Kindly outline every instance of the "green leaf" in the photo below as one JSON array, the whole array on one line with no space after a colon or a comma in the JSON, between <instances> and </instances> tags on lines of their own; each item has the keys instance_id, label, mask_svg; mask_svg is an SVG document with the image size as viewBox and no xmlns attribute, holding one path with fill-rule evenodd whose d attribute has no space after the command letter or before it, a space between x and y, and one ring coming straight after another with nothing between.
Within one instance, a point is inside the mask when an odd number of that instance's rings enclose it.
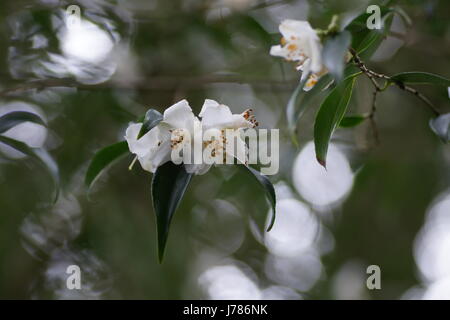
<instances>
[{"instance_id":1,"label":"green leaf","mask_svg":"<svg viewBox=\"0 0 450 320\"><path fill-rule=\"evenodd\" d=\"M345 60L349 47L351 43L351 35L349 31L344 31L339 33L335 36L327 40L324 45L322 53L324 65L328 68L329 71L338 82L342 79L344 68L346 62Z\"/></svg>"},{"instance_id":2,"label":"green leaf","mask_svg":"<svg viewBox=\"0 0 450 320\"><path fill-rule=\"evenodd\" d=\"M329 142L334 131L342 119L345 113L352 94L354 84L356 77L353 75L347 78L333 89L323 102L317 114L314 127L314 138L316 154L317 161L323 166L326 167L326 159Z\"/></svg>"},{"instance_id":3,"label":"green leaf","mask_svg":"<svg viewBox=\"0 0 450 320\"><path fill-rule=\"evenodd\" d=\"M446 143L450 141L450 113L448 113L439 116L433 119L431 119L429 124L434 133L441 138L442 141Z\"/></svg>"},{"instance_id":4,"label":"green leaf","mask_svg":"<svg viewBox=\"0 0 450 320\"><path fill-rule=\"evenodd\" d=\"M357 115L347 116L342 119L339 124L339 127L344 128L349 128L354 127L360 124L370 116L367 114L363 114L361 115Z\"/></svg>"},{"instance_id":5,"label":"green leaf","mask_svg":"<svg viewBox=\"0 0 450 320\"><path fill-rule=\"evenodd\" d=\"M302 81L297 87L294 91L289 100L286 109L287 118L288 124L290 131L294 131L296 125L301 117L304 113L313 98L327 86L329 85L332 79L331 75L327 74L320 78L317 84L309 91L304 91L303 87L306 81L307 80Z\"/></svg>"},{"instance_id":6,"label":"green leaf","mask_svg":"<svg viewBox=\"0 0 450 320\"><path fill-rule=\"evenodd\" d=\"M0 133L6 132L7 131L13 127L21 123L26 122L31 122L42 125L42 126L46 126L45 122L37 115L33 113L21 111L14 111L16 112L11 112L4 115L0 117Z\"/></svg>"},{"instance_id":7,"label":"green leaf","mask_svg":"<svg viewBox=\"0 0 450 320\"><path fill-rule=\"evenodd\" d=\"M438 75L430 73L424 72L403 72L405 73L400 73L393 76L390 78L395 82L400 82L406 84L426 84L431 85L446 86L446 87L450 86L450 80Z\"/></svg>"},{"instance_id":8,"label":"green leaf","mask_svg":"<svg viewBox=\"0 0 450 320\"><path fill-rule=\"evenodd\" d=\"M52 178L55 186L55 194L54 201L56 202L59 195L60 181L58 165L47 151L41 148L33 148L29 146L23 142L4 136L0 136L0 142L1 142L37 160L48 172Z\"/></svg>"},{"instance_id":9,"label":"green leaf","mask_svg":"<svg viewBox=\"0 0 450 320\"><path fill-rule=\"evenodd\" d=\"M154 109L149 109L146 113L143 123L143 124L137 138L139 139L156 126L163 120L163 115L158 111Z\"/></svg>"},{"instance_id":10,"label":"green leaf","mask_svg":"<svg viewBox=\"0 0 450 320\"><path fill-rule=\"evenodd\" d=\"M266 176L261 174L259 171L254 169L249 166L242 165L247 169L248 173L249 172L253 175L261 186L265 191L267 197L271 205L272 209L272 216L268 227L267 228L267 232L271 230L275 222L276 216L276 197L274 188L271 182Z\"/></svg>"},{"instance_id":11,"label":"green leaf","mask_svg":"<svg viewBox=\"0 0 450 320\"><path fill-rule=\"evenodd\" d=\"M111 145L104 148L96 152L91 161L87 170L85 177L85 184L88 189L90 189L94 183L107 166L109 166L111 163L127 153L128 149L127 141L123 141Z\"/></svg>"},{"instance_id":12,"label":"green leaf","mask_svg":"<svg viewBox=\"0 0 450 320\"><path fill-rule=\"evenodd\" d=\"M152 183L152 197L154 210L156 215L158 239L158 249L159 261L162 262L163 257L172 218L191 180L193 174L187 173L183 164L177 165L170 161L164 164L157 169L153 176Z\"/></svg>"}]
</instances>

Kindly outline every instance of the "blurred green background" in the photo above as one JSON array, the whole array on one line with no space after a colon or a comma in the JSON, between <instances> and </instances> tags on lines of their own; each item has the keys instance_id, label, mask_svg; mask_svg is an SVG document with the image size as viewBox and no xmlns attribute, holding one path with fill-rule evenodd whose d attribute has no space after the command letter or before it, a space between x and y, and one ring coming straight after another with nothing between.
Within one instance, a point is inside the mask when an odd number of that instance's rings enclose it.
<instances>
[{"instance_id":1,"label":"blurred green background","mask_svg":"<svg viewBox=\"0 0 450 320\"><path fill-rule=\"evenodd\" d=\"M379 96L376 118L381 143L376 147L370 127L364 123L355 129L339 129L334 137L327 172L317 165L311 144L313 120L321 99L308 110L298 126L299 149L292 144L286 129L285 106L300 77L291 64L269 55L270 46L279 43L278 25L285 18L309 20L315 28L325 28L335 13L348 20L364 11L369 1L148 0L110 1L4 0L0 2L0 115L15 110L35 112L48 121L48 128L26 122L10 130L6 135L49 150L59 165L63 192L55 207L50 204L53 186L46 172L32 160L1 144L0 181L0 298L5 299L303 299L363 299L450 298L450 149L429 130L428 122L432 115L421 101L393 87ZM158 264L155 222L150 193L151 174L138 167L128 171L132 156L113 165L88 196L82 179L95 150L123 139L126 127L151 107L161 111L185 97L197 115L205 98L219 100L238 114L251 105L262 128L280 128L280 173L270 178L276 187L278 198L278 219L269 235L259 231L269 211L262 189L234 167L217 168L194 178L174 218L163 264ZM407 11L412 21L409 27L397 14L391 34L367 64L374 70L388 74L406 71L428 71L450 77L450 2L442 0L418 1L390 1ZM360 76L350 106L350 113L369 111L371 102L371 83ZM443 112L449 112L447 90L425 86L421 89ZM82 290L67 290L65 269L75 263L82 271ZM381 290L367 290L367 266L378 265L381 270ZM82 22L78 29L67 28L65 18L68 5L80 6Z\"/></svg>"}]
</instances>

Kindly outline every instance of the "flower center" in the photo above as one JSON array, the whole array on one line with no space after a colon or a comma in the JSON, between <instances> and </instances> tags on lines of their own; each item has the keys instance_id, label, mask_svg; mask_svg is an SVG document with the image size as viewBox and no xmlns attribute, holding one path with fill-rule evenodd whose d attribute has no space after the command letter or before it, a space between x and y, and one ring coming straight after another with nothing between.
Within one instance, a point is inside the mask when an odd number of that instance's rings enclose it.
<instances>
[{"instance_id":1,"label":"flower center","mask_svg":"<svg viewBox=\"0 0 450 320\"><path fill-rule=\"evenodd\" d=\"M190 135L188 134L187 133L185 129L172 129L174 130L170 130L171 134L171 146L170 144L171 149L176 149L180 147L185 143L189 143L190 141Z\"/></svg>"}]
</instances>

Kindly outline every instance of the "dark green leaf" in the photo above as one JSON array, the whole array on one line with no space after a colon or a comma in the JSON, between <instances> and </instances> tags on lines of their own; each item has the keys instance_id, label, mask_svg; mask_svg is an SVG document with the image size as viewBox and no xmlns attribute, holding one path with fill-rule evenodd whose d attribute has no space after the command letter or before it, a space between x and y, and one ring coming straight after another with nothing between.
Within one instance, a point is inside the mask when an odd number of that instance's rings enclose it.
<instances>
[{"instance_id":1,"label":"dark green leaf","mask_svg":"<svg viewBox=\"0 0 450 320\"><path fill-rule=\"evenodd\" d=\"M365 120L368 118L368 114L364 114L362 115L357 115L347 116L342 119L339 124L339 127L345 128L349 128L354 127L360 124Z\"/></svg>"},{"instance_id":2,"label":"dark green leaf","mask_svg":"<svg viewBox=\"0 0 450 320\"><path fill-rule=\"evenodd\" d=\"M430 126L434 133L441 138L442 141L446 143L450 141L450 113L447 113L430 120Z\"/></svg>"},{"instance_id":3,"label":"dark green leaf","mask_svg":"<svg viewBox=\"0 0 450 320\"><path fill-rule=\"evenodd\" d=\"M11 128L21 123L26 122L31 122L46 126L46 125L42 119L37 115L33 113L21 111L14 111L16 112L11 112L4 115L0 117L0 133L6 132L7 131Z\"/></svg>"},{"instance_id":4,"label":"dark green leaf","mask_svg":"<svg viewBox=\"0 0 450 320\"><path fill-rule=\"evenodd\" d=\"M403 72L405 73L400 73L393 76L390 78L395 82L401 82L405 84L425 84L442 86L446 86L446 87L450 86L450 80L438 75L430 73L424 72Z\"/></svg>"},{"instance_id":5,"label":"dark green leaf","mask_svg":"<svg viewBox=\"0 0 450 320\"><path fill-rule=\"evenodd\" d=\"M187 173L183 165L175 165L173 162L169 161L157 169L153 176L152 183L152 195L153 205L156 216L157 223L159 260L162 261L172 218L183 196L192 177L192 174Z\"/></svg>"},{"instance_id":6,"label":"dark green leaf","mask_svg":"<svg viewBox=\"0 0 450 320\"><path fill-rule=\"evenodd\" d=\"M314 138L316 154L317 161L323 166L326 167L326 159L329 142L334 131L342 119L345 113L350 100L355 80L355 76L351 76L347 78L333 89L323 102L317 114L314 127Z\"/></svg>"},{"instance_id":7,"label":"dark green leaf","mask_svg":"<svg viewBox=\"0 0 450 320\"><path fill-rule=\"evenodd\" d=\"M55 196L54 201L56 201L58 197L59 193L60 182L58 165L56 163L47 151L41 148L32 148L23 142L15 140L5 136L0 136L0 142L1 142L29 156L37 160L48 172L52 178L55 186Z\"/></svg>"},{"instance_id":8,"label":"dark green leaf","mask_svg":"<svg viewBox=\"0 0 450 320\"><path fill-rule=\"evenodd\" d=\"M339 82L342 78L344 69L346 55L348 51L349 47L351 43L351 35L349 31L344 31L339 33L335 36L327 40L324 45L322 54L323 58L323 62L335 79Z\"/></svg>"},{"instance_id":9,"label":"dark green leaf","mask_svg":"<svg viewBox=\"0 0 450 320\"><path fill-rule=\"evenodd\" d=\"M146 114L140 131L138 135L138 139L139 139L156 126L163 120L163 115L158 111L154 109L149 109Z\"/></svg>"},{"instance_id":10,"label":"dark green leaf","mask_svg":"<svg viewBox=\"0 0 450 320\"><path fill-rule=\"evenodd\" d=\"M90 163L85 176L85 184L87 188L91 188L93 184L106 167L110 165L114 161L120 157L126 154L128 150L128 146L126 141L122 141L111 145L104 148L100 150L95 154Z\"/></svg>"},{"instance_id":11,"label":"dark green leaf","mask_svg":"<svg viewBox=\"0 0 450 320\"><path fill-rule=\"evenodd\" d=\"M267 231L271 230L274 224L276 216L276 197L274 188L270 180L264 175L263 175L258 171L254 169L249 166L242 166L244 167L255 177L258 182L263 188L270 203L272 208L272 215Z\"/></svg>"}]
</instances>

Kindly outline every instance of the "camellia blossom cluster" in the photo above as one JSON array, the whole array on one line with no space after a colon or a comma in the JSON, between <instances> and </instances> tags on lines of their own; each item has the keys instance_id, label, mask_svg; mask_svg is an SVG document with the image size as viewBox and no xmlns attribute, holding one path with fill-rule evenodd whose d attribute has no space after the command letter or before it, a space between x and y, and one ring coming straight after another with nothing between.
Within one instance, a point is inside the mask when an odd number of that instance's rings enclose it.
<instances>
[{"instance_id":1,"label":"camellia blossom cluster","mask_svg":"<svg viewBox=\"0 0 450 320\"><path fill-rule=\"evenodd\" d=\"M232 114L228 106L219 103L213 100L206 99L199 115L201 120L194 115L187 100L181 100L165 110L162 121L139 139L137 139L143 123L131 123L127 129L125 137L130 150L137 158L144 170L154 173L159 166L169 161L174 161L173 155L192 149L192 145L198 134L202 134L199 140L202 144L203 154L207 156L209 161L198 163L192 163L192 161L183 161L187 173L202 174L207 172L213 163L225 163L224 158L229 157L235 158L241 163L247 164L247 147L244 140L238 135L241 129L256 127L258 125L250 108L240 114ZM224 131L234 131L236 139L231 143Z\"/></svg>"},{"instance_id":2,"label":"camellia blossom cluster","mask_svg":"<svg viewBox=\"0 0 450 320\"><path fill-rule=\"evenodd\" d=\"M271 46L270 55L282 57L289 61L297 62L297 70L303 71L301 81L305 80L308 77L304 87L305 92L312 89L322 75L328 72L326 68L322 63L322 56L321 58L322 45L316 31L311 26L307 21L300 21L287 19L282 22L279 27L280 33L282 34L281 45Z\"/></svg>"}]
</instances>

